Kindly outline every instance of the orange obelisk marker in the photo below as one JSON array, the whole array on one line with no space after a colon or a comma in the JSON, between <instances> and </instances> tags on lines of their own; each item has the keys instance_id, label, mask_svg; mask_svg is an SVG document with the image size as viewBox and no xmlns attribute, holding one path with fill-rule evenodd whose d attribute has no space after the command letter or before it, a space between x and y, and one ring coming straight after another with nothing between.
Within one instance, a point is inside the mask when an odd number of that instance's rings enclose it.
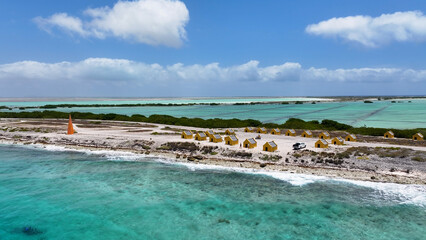
<instances>
[{"instance_id":1,"label":"orange obelisk marker","mask_svg":"<svg viewBox=\"0 0 426 240\"><path fill-rule=\"evenodd\" d=\"M67 134L70 135L74 134L74 131L72 122L71 115L69 115L69 119L68 128Z\"/></svg>"}]
</instances>

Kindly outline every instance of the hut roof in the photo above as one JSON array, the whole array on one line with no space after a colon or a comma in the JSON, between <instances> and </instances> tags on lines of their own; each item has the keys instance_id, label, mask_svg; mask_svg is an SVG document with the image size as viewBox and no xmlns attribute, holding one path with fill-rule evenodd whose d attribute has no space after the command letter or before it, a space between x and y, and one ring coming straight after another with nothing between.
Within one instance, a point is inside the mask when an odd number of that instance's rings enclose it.
<instances>
[{"instance_id":1,"label":"hut roof","mask_svg":"<svg viewBox=\"0 0 426 240\"><path fill-rule=\"evenodd\" d=\"M391 131L388 131L386 132L392 135L393 135L395 134Z\"/></svg>"},{"instance_id":2,"label":"hut roof","mask_svg":"<svg viewBox=\"0 0 426 240\"><path fill-rule=\"evenodd\" d=\"M345 140L339 136L335 138L342 142Z\"/></svg>"},{"instance_id":3,"label":"hut roof","mask_svg":"<svg viewBox=\"0 0 426 240\"><path fill-rule=\"evenodd\" d=\"M307 134L312 135L312 132L309 130L307 130L303 131L307 133Z\"/></svg>"},{"instance_id":4,"label":"hut roof","mask_svg":"<svg viewBox=\"0 0 426 240\"><path fill-rule=\"evenodd\" d=\"M183 132L187 135L193 135L191 131L187 130L186 130Z\"/></svg>"},{"instance_id":5,"label":"hut roof","mask_svg":"<svg viewBox=\"0 0 426 240\"><path fill-rule=\"evenodd\" d=\"M256 144L256 143L255 139L251 138L246 140L251 144Z\"/></svg>"},{"instance_id":6,"label":"hut roof","mask_svg":"<svg viewBox=\"0 0 426 240\"><path fill-rule=\"evenodd\" d=\"M321 133L325 135L327 136L330 136L330 134L326 131Z\"/></svg>"},{"instance_id":7,"label":"hut roof","mask_svg":"<svg viewBox=\"0 0 426 240\"><path fill-rule=\"evenodd\" d=\"M290 129L287 131L290 131L292 133L296 133L294 129Z\"/></svg>"},{"instance_id":8,"label":"hut roof","mask_svg":"<svg viewBox=\"0 0 426 240\"><path fill-rule=\"evenodd\" d=\"M347 135L351 137L351 138L356 139L356 136L353 134L351 134Z\"/></svg>"},{"instance_id":9,"label":"hut roof","mask_svg":"<svg viewBox=\"0 0 426 240\"><path fill-rule=\"evenodd\" d=\"M266 142L272 147L276 147L277 146L275 142L273 141L269 141L271 142Z\"/></svg>"},{"instance_id":10,"label":"hut roof","mask_svg":"<svg viewBox=\"0 0 426 240\"><path fill-rule=\"evenodd\" d=\"M220 139L222 137L218 134L213 134L213 137L216 139Z\"/></svg>"},{"instance_id":11,"label":"hut roof","mask_svg":"<svg viewBox=\"0 0 426 240\"><path fill-rule=\"evenodd\" d=\"M275 130L273 131L280 132L280 129L276 128L272 130Z\"/></svg>"},{"instance_id":12,"label":"hut roof","mask_svg":"<svg viewBox=\"0 0 426 240\"><path fill-rule=\"evenodd\" d=\"M206 137L206 134L202 132L198 132L200 133L196 133L201 137Z\"/></svg>"},{"instance_id":13,"label":"hut roof","mask_svg":"<svg viewBox=\"0 0 426 240\"><path fill-rule=\"evenodd\" d=\"M322 141L321 142L326 145L329 143L327 141L323 139L319 139L318 141Z\"/></svg>"},{"instance_id":14,"label":"hut roof","mask_svg":"<svg viewBox=\"0 0 426 240\"><path fill-rule=\"evenodd\" d=\"M266 128L258 128L262 131L266 131Z\"/></svg>"},{"instance_id":15,"label":"hut roof","mask_svg":"<svg viewBox=\"0 0 426 240\"><path fill-rule=\"evenodd\" d=\"M237 141L238 140L236 136L234 135L229 135L231 136L227 136L233 141Z\"/></svg>"},{"instance_id":16,"label":"hut roof","mask_svg":"<svg viewBox=\"0 0 426 240\"><path fill-rule=\"evenodd\" d=\"M417 133L415 134L423 138L423 135L421 133Z\"/></svg>"}]
</instances>

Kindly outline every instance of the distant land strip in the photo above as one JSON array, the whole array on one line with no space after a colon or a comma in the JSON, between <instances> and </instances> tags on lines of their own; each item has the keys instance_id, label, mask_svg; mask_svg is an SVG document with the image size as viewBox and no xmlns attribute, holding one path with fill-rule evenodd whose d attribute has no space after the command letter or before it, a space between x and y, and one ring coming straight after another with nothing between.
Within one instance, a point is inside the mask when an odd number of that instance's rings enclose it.
<instances>
[{"instance_id":1,"label":"distant land strip","mask_svg":"<svg viewBox=\"0 0 426 240\"><path fill-rule=\"evenodd\" d=\"M22 110L29 109L47 109L66 108L70 108L101 107L163 107L184 106L207 105L213 106L222 105L247 105L270 104L288 104L292 103L297 104L301 104L305 103L301 101L277 102L258 102L236 103L151 103L129 104L51 104L39 106L24 106L20 107L4 106L0 106L0 109L18 109Z\"/></svg>"}]
</instances>

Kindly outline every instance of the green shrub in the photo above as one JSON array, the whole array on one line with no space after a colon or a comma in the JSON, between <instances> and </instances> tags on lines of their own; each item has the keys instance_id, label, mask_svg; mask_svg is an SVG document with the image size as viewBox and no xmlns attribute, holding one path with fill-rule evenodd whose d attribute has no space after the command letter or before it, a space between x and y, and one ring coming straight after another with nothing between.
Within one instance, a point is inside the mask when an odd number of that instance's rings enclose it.
<instances>
[{"instance_id":1,"label":"green shrub","mask_svg":"<svg viewBox=\"0 0 426 240\"><path fill-rule=\"evenodd\" d=\"M306 121L295 118L290 118L284 124L268 123L263 123L257 120L251 119L223 119L217 118L211 119L176 117L165 115L161 115L155 114L148 117L139 114L135 114L130 116L118 114L96 114L88 112L72 112L70 113L46 110L44 111L22 112L0 112L0 118L28 118L51 119L68 119L69 114L75 119L105 120L142 122L182 126L206 128L230 128L259 127L289 129L327 130L331 131L336 130L343 130L355 134L375 136L382 136L388 130L392 130L397 138L411 138L415 133L419 132L426 136L426 129L393 129L375 128L363 127L355 128L349 125L340 123L336 121L325 119L320 122L316 120L310 121ZM154 132L153 135L158 134Z\"/></svg>"}]
</instances>

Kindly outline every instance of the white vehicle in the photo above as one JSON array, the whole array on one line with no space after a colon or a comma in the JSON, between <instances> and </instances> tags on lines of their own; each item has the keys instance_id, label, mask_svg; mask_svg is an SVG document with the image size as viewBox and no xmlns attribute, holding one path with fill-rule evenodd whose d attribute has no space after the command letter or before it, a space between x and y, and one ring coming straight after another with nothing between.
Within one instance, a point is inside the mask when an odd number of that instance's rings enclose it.
<instances>
[{"instance_id":1,"label":"white vehicle","mask_svg":"<svg viewBox=\"0 0 426 240\"><path fill-rule=\"evenodd\" d=\"M294 144L293 143L293 148L294 150L298 150L301 149L306 148L306 144L301 142L299 142Z\"/></svg>"}]
</instances>

